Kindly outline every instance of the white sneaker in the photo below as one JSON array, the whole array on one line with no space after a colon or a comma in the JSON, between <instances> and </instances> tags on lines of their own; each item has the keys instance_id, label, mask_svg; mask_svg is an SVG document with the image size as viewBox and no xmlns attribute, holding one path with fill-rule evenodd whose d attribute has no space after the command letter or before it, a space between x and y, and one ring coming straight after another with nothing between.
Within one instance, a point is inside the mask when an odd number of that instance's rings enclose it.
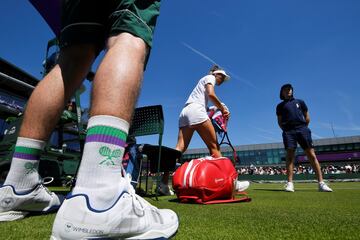
<instances>
[{"instance_id":1,"label":"white sneaker","mask_svg":"<svg viewBox=\"0 0 360 240\"><path fill-rule=\"evenodd\" d=\"M322 182L319 182L319 191L322 192L332 192L333 190L329 187L328 187L326 183Z\"/></svg>"},{"instance_id":2,"label":"white sneaker","mask_svg":"<svg viewBox=\"0 0 360 240\"><path fill-rule=\"evenodd\" d=\"M294 186L293 182L287 182L285 186L285 191L288 192L294 192L295 190L294 191Z\"/></svg>"},{"instance_id":3,"label":"white sneaker","mask_svg":"<svg viewBox=\"0 0 360 240\"><path fill-rule=\"evenodd\" d=\"M45 187L41 183L32 190L26 193L20 193L16 192L13 186L9 185L5 185L0 188L0 221L12 221L24 218L27 214L32 213L46 213L51 212L58 209L63 201L63 197L51 192Z\"/></svg>"},{"instance_id":4,"label":"white sneaker","mask_svg":"<svg viewBox=\"0 0 360 240\"><path fill-rule=\"evenodd\" d=\"M158 192L161 194L159 195L168 196L174 195L174 193L167 184L165 184L161 182L160 183L158 186Z\"/></svg>"},{"instance_id":5,"label":"white sneaker","mask_svg":"<svg viewBox=\"0 0 360 240\"><path fill-rule=\"evenodd\" d=\"M176 234L179 223L176 213L171 210L165 209L158 209L150 204L135 193L133 189L129 187L129 191L125 191L121 194L116 202L110 208L103 210L99 210L93 209L90 205L88 196L84 194L80 194L71 196L66 199L57 213L52 230L51 240L80 239L119 239L167 239Z\"/></svg>"},{"instance_id":6,"label":"white sneaker","mask_svg":"<svg viewBox=\"0 0 360 240\"><path fill-rule=\"evenodd\" d=\"M237 192L241 192L246 190L249 187L250 183L249 181L236 181L236 185L235 187Z\"/></svg>"}]
</instances>

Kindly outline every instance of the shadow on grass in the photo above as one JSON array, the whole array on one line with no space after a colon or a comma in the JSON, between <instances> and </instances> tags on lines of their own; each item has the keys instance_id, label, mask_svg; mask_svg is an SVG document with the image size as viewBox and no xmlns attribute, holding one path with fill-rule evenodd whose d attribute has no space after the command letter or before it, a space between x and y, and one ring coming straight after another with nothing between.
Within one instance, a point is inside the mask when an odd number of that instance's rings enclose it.
<instances>
[{"instance_id":1,"label":"shadow on grass","mask_svg":"<svg viewBox=\"0 0 360 240\"><path fill-rule=\"evenodd\" d=\"M180 200L178 198L174 198L172 199L167 200L170 202L179 203L180 203Z\"/></svg>"},{"instance_id":2,"label":"shadow on grass","mask_svg":"<svg viewBox=\"0 0 360 240\"><path fill-rule=\"evenodd\" d=\"M258 188L260 189L253 189L251 190L260 191L267 191L280 192L284 192L284 190L280 189L269 189L263 188L265 189Z\"/></svg>"},{"instance_id":3,"label":"shadow on grass","mask_svg":"<svg viewBox=\"0 0 360 240\"><path fill-rule=\"evenodd\" d=\"M257 189L253 189L251 190L258 191L262 191L277 192L286 192L285 190L281 189L270 189L262 188L264 189L260 188L255 188ZM295 192L312 192L315 190L308 188L310 189L296 189Z\"/></svg>"}]
</instances>

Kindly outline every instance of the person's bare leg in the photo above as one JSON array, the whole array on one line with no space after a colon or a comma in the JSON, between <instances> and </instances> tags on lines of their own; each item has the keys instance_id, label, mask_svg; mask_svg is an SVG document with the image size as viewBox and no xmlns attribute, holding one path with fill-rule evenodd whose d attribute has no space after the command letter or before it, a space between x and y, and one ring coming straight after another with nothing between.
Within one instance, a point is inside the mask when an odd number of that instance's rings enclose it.
<instances>
[{"instance_id":1,"label":"person's bare leg","mask_svg":"<svg viewBox=\"0 0 360 240\"><path fill-rule=\"evenodd\" d=\"M321 169L321 167L319 161L318 161L315 153L314 148L309 148L304 150L314 170L316 174L319 185L319 191L322 192L330 192L334 191L323 181L323 175Z\"/></svg>"},{"instance_id":2,"label":"person's bare leg","mask_svg":"<svg viewBox=\"0 0 360 240\"><path fill-rule=\"evenodd\" d=\"M91 45L80 45L76 47L69 47L61 51L59 62L50 72L38 85L34 90L28 102L25 112L24 118L16 144L10 169L5 181L4 186L0 188L0 197L2 202L5 199L13 199L12 203L4 208L4 206L0 207L0 221L16 220L25 217L28 212L20 209L28 209L38 212L45 212L49 209L55 209L59 207L62 202L63 198L47 190L41 183L38 168L40 161L41 152L44 148L47 140L56 125L67 100L71 97L75 90L81 83L87 73L95 55L94 47ZM24 193L20 198L16 192L11 189ZM35 204L40 201L42 204Z\"/></svg>"},{"instance_id":3,"label":"person's bare leg","mask_svg":"<svg viewBox=\"0 0 360 240\"><path fill-rule=\"evenodd\" d=\"M176 145L175 149L183 153L184 152L185 152L189 144L194 132L194 129L191 128L186 126L186 127L179 128L178 139L177 145ZM166 171L168 172L164 172L161 180L162 182L163 183L167 185L169 181L169 178L170 172Z\"/></svg>"},{"instance_id":4,"label":"person's bare leg","mask_svg":"<svg viewBox=\"0 0 360 240\"><path fill-rule=\"evenodd\" d=\"M108 42L108 50L96 73L94 80L94 85L92 95L92 103L90 115L92 116L99 115L108 115L118 117L128 122L130 122L139 93L142 81L145 57L147 52L147 46L143 40L128 33L123 33L115 37L111 37Z\"/></svg>"},{"instance_id":5,"label":"person's bare leg","mask_svg":"<svg viewBox=\"0 0 360 240\"><path fill-rule=\"evenodd\" d=\"M294 167L295 153L295 149L287 149L286 159L287 177L288 182L292 182L293 181L293 177L294 173L293 174Z\"/></svg>"},{"instance_id":6,"label":"person's bare leg","mask_svg":"<svg viewBox=\"0 0 360 240\"><path fill-rule=\"evenodd\" d=\"M90 204L97 209L106 209L117 201L117 197L124 191L130 191L130 186L127 178L122 175L122 160L124 152L126 139L134 108L140 89L143 74L145 57L147 53L147 46L143 40L128 33L121 33L120 35L112 37L108 40L108 49L94 77L90 115L87 128L87 132L82 159L77 178L76 185L73 190L73 194L86 194L89 198Z\"/></svg>"},{"instance_id":7,"label":"person's bare leg","mask_svg":"<svg viewBox=\"0 0 360 240\"><path fill-rule=\"evenodd\" d=\"M66 103L71 97L75 91L81 84L89 70L92 63L95 57L95 49L93 45L79 45L66 48L60 52L59 62L39 84L34 90L27 104L22 125L18 136L45 141L47 140L59 119Z\"/></svg>"},{"instance_id":8,"label":"person's bare leg","mask_svg":"<svg viewBox=\"0 0 360 240\"><path fill-rule=\"evenodd\" d=\"M72 192L72 196L65 200L58 212L53 225L52 236L57 239L103 238L164 238L173 235L178 227L178 219L175 212L168 210L159 210L152 206L139 196L137 196L129 180L124 174L122 160L131 118L137 98L143 73L146 48L144 41L127 33L124 33L110 39L108 44L109 48L103 59L95 76L92 97L91 116L88 121L87 132L82 159L79 170L76 184ZM96 231L77 232L64 230L69 224L85 229L93 229L96 222Z\"/></svg>"},{"instance_id":9,"label":"person's bare leg","mask_svg":"<svg viewBox=\"0 0 360 240\"><path fill-rule=\"evenodd\" d=\"M179 128L177 145L176 145L175 149L183 153L185 152L190 142L192 137L195 130L191 127L190 126L187 126ZM168 185L169 181L170 172L169 171L165 171L162 176L161 181L164 185Z\"/></svg>"},{"instance_id":10,"label":"person's bare leg","mask_svg":"<svg viewBox=\"0 0 360 240\"><path fill-rule=\"evenodd\" d=\"M76 47L70 47L61 51L59 63L50 72L38 85L34 90L28 102L25 112L23 121L16 144L11 165L10 170L5 181L6 185L11 185L18 190L26 190L31 189L39 183L40 177L38 173L41 152L44 148L47 140L57 123L67 101L71 97L75 90L81 83L89 68L95 56L93 47L89 45L83 45ZM25 151L34 153L31 155L27 155L21 154ZM29 167L31 167L32 171L28 171Z\"/></svg>"},{"instance_id":11,"label":"person's bare leg","mask_svg":"<svg viewBox=\"0 0 360 240\"><path fill-rule=\"evenodd\" d=\"M221 157L222 155L220 151L220 148L217 142L216 134L213 126L209 119L204 122L194 126L195 130L199 133L200 136L207 146L209 150L211 156L216 157Z\"/></svg>"},{"instance_id":12,"label":"person's bare leg","mask_svg":"<svg viewBox=\"0 0 360 240\"><path fill-rule=\"evenodd\" d=\"M308 148L304 150L307 156L316 174L318 182L322 182L323 180L323 178L320 165L316 157L316 156L315 152L313 148Z\"/></svg>"},{"instance_id":13,"label":"person's bare leg","mask_svg":"<svg viewBox=\"0 0 360 240\"><path fill-rule=\"evenodd\" d=\"M183 153L186 151L195 130L195 129L188 126L184 126L186 127L179 128L177 145L176 146L176 150L177 150Z\"/></svg>"}]
</instances>

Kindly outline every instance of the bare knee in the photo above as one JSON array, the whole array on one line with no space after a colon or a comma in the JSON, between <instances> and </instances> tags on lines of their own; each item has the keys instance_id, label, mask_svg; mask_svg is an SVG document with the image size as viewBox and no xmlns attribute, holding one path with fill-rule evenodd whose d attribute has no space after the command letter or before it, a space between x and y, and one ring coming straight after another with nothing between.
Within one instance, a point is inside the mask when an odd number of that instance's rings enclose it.
<instances>
[{"instance_id":1,"label":"bare knee","mask_svg":"<svg viewBox=\"0 0 360 240\"><path fill-rule=\"evenodd\" d=\"M308 158L311 163L316 163L317 161L316 155L313 149L309 149L311 150L306 150L306 154Z\"/></svg>"},{"instance_id":2,"label":"bare knee","mask_svg":"<svg viewBox=\"0 0 360 240\"><path fill-rule=\"evenodd\" d=\"M117 45L118 44L125 45L130 47L134 50L146 52L148 47L147 46L145 42L140 38L133 35L129 33L124 32L116 36L110 37L107 42L107 49L109 49Z\"/></svg>"}]
</instances>

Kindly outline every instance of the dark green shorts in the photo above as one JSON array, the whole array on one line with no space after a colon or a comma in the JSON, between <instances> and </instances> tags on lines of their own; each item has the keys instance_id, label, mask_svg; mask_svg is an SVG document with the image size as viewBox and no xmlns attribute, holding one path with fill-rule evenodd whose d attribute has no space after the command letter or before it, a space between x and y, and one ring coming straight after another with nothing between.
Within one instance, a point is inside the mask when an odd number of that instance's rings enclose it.
<instances>
[{"instance_id":1,"label":"dark green shorts","mask_svg":"<svg viewBox=\"0 0 360 240\"><path fill-rule=\"evenodd\" d=\"M100 52L104 47L105 42L108 37L117 35L123 32L127 32L143 39L148 46L152 46L153 33L160 8L160 0L63 0L62 11L62 28L60 36L60 46L61 48L75 44L84 43L92 43L97 45Z\"/></svg>"}]
</instances>

